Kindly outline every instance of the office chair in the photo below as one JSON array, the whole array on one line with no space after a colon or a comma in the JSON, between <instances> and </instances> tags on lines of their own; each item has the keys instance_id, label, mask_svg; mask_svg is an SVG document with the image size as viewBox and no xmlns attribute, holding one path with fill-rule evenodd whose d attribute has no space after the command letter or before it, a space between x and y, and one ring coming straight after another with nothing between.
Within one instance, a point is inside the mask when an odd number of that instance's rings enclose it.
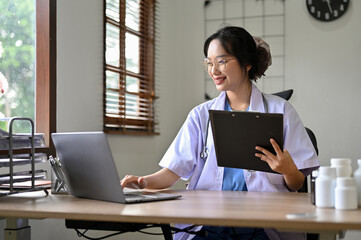
<instances>
[{"instance_id":1,"label":"office chair","mask_svg":"<svg viewBox=\"0 0 361 240\"><path fill-rule=\"evenodd\" d=\"M293 93L293 89L287 89L289 90L285 90L280 92L273 93L272 95L275 95L280 97L288 101L292 95Z\"/></svg>"},{"instance_id":2,"label":"office chair","mask_svg":"<svg viewBox=\"0 0 361 240\"><path fill-rule=\"evenodd\" d=\"M310 128L305 127L305 129L315 149L317 156L319 153L319 151L317 145L317 141L315 135L312 130L308 129ZM293 93L293 89L289 89L287 90L275 93L272 94L275 95L285 99L285 100L289 100ZM319 238L319 234L310 233L306 233L307 240L318 240ZM302 192L307 193L308 191L308 187L307 176L304 181L303 185L299 191L297 192Z\"/></svg>"},{"instance_id":3,"label":"office chair","mask_svg":"<svg viewBox=\"0 0 361 240\"><path fill-rule=\"evenodd\" d=\"M317 145L317 141L315 136L313 132L309 128L305 127L306 130L308 134L315 149L317 155L319 154Z\"/></svg>"}]
</instances>

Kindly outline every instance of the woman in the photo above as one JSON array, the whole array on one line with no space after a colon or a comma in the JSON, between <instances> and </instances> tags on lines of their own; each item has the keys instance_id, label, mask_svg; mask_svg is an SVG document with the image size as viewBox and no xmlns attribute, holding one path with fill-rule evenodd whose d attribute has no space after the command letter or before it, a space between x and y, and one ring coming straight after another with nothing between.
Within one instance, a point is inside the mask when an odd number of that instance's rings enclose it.
<instances>
[{"instance_id":1,"label":"woman","mask_svg":"<svg viewBox=\"0 0 361 240\"><path fill-rule=\"evenodd\" d=\"M122 187L129 187L152 188L156 189L170 187L181 178L185 180L190 179L188 189L226 190L237 191L270 191L277 192L296 191L301 188L305 177L320 166L313 146L295 109L286 101L276 96L262 93L251 81L255 81L262 76L270 64L271 58L268 45L259 39L255 39L243 28L230 26L221 29L212 35L205 41L204 48L205 59L203 65L213 80L220 95L214 99L199 105L192 109L178 134L160 162L161 170L153 174L141 177L128 175L121 180ZM284 115L284 149L280 149L277 143L271 138L270 141L277 155L275 155L259 146L255 147L259 152L256 156L267 162L272 169L280 174L219 167L217 165L211 130L207 129L208 115L208 109L265 112L266 107L269 113L280 113ZM298 233L281 233L273 229L259 229L203 227L202 230L207 232L207 237L197 236L193 239L219 239L222 235L223 239L293 239L305 239L305 235ZM175 239L190 239L195 236L180 233L175 235ZM206 141L207 157L201 156L203 145ZM203 138L208 130L207 141Z\"/></svg>"}]
</instances>

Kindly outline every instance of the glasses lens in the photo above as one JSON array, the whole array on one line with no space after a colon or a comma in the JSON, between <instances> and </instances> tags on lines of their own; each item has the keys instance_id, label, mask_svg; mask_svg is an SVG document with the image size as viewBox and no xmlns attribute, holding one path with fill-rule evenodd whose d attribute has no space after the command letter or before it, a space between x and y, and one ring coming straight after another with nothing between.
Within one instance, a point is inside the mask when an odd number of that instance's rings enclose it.
<instances>
[{"instance_id":1,"label":"glasses lens","mask_svg":"<svg viewBox=\"0 0 361 240\"><path fill-rule=\"evenodd\" d=\"M226 61L222 59L217 61L215 62L217 63L215 63L218 70L219 71L221 72L225 70L226 62Z\"/></svg>"},{"instance_id":2,"label":"glasses lens","mask_svg":"<svg viewBox=\"0 0 361 240\"><path fill-rule=\"evenodd\" d=\"M202 62L202 66L205 71L208 72L211 70L212 64L209 60L205 60Z\"/></svg>"}]
</instances>

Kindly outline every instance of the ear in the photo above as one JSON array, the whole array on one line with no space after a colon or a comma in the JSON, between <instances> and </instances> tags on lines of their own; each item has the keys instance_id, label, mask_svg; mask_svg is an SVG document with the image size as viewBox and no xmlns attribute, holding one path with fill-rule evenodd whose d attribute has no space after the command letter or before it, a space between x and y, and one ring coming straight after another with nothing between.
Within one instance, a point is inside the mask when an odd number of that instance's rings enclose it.
<instances>
[{"instance_id":1,"label":"ear","mask_svg":"<svg viewBox=\"0 0 361 240\"><path fill-rule=\"evenodd\" d=\"M246 69L248 73L249 71L252 67L252 65L248 65L247 64Z\"/></svg>"}]
</instances>

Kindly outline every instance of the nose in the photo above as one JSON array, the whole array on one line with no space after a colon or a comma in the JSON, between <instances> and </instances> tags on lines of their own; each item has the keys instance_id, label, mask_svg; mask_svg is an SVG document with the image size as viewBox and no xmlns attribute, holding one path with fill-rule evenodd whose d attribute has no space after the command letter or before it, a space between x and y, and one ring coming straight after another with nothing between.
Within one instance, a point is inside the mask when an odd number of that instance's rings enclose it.
<instances>
[{"instance_id":1,"label":"nose","mask_svg":"<svg viewBox=\"0 0 361 240\"><path fill-rule=\"evenodd\" d=\"M220 72L218 68L218 65L215 64L211 67L210 72L213 76L214 75L221 73Z\"/></svg>"}]
</instances>

